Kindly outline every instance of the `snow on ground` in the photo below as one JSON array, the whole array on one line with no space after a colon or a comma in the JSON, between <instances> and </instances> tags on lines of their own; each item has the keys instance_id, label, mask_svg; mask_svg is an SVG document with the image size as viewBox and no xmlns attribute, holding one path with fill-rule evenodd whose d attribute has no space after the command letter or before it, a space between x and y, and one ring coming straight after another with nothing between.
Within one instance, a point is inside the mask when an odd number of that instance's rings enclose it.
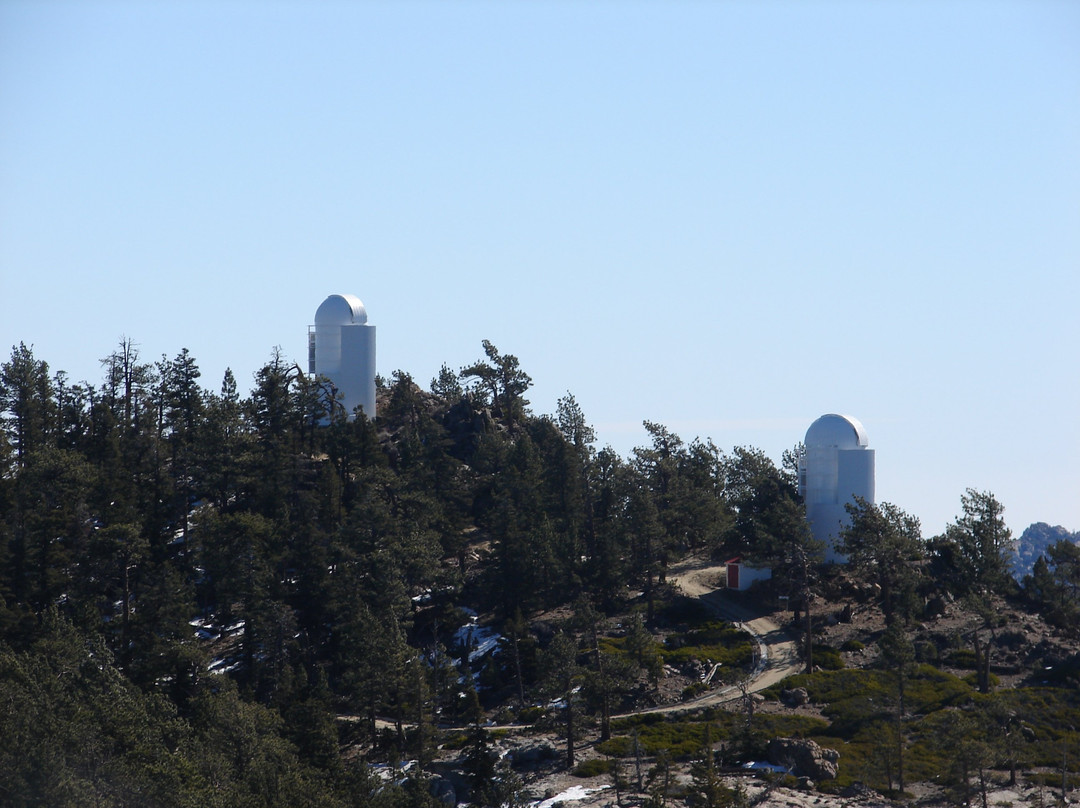
<instances>
[{"instance_id":1,"label":"snow on ground","mask_svg":"<svg viewBox=\"0 0 1080 808\"><path fill-rule=\"evenodd\" d=\"M588 788L576 785L563 792L555 796L533 804L535 808L549 808L558 803L573 801L579 801L587 798L594 793L610 788L609 784L594 788Z\"/></svg>"},{"instance_id":2,"label":"snow on ground","mask_svg":"<svg viewBox=\"0 0 1080 808\"><path fill-rule=\"evenodd\" d=\"M750 761L742 765L743 769L759 771L767 771L782 774L788 774L792 772L790 768L766 762L754 761Z\"/></svg>"},{"instance_id":3,"label":"snow on ground","mask_svg":"<svg viewBox=\"0 0 1080 808\"><path fill-rule=\"evenodd\" d=\"M229 636L234 636L239 634L245 629L245 621L241 619L226 627L224 631Z\"/></svg>"},{"instance_id":4,"label":"snow on ground","mask_svg":"<svg viewBox=\"0 0 1080 808\"><path fill-rule=\"evenodd\" d=\"M473 613L469 615L469 622L456 631L454 640L469 651L469 662L472 663L496 649L502 635L489 627L482 627L477 624L477 616Z\"/></svg>"},{"instance_id":5,"label":"snow on ground","mask_svg":"<svg viewBox=\"0 0 1080 808\"><path fill-rule=\"evenodd\" d=\"M240 667L241 661L235 661L230 663L229 658L225 657L218 657L211 662L208 667L209 672L216 674L225 674L233 672Z\"/></svg>"},{"instance_id":6,"label":"snow on ground","mask_svg":"<svg viewBox=\"0 0 1080 808\"><path fill-rule=\"evenodd\" d=\"M195 636L200 639L207 640L217 639L219 635L218 630L205 619L200 617L189 621L189 625L196 629Z\"/></svg>"}]
</instances>

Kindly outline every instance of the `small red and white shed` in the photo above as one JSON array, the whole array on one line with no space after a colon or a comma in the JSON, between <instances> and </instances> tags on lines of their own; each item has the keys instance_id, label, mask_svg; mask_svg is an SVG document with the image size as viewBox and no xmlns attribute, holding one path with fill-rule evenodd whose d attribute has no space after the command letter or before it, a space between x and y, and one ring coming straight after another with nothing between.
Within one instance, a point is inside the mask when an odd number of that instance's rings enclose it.
<instances>
[{"instance_id":1,"label":"small red and white shed","mask_svg":"<svg viewBox=\"0 0 1080 808\"><path fill-rule=\"evenodd\" d=\"M748 590L754 583L771 578L771 568L755 566L743 561L741 556L726 561L727 588L742 591Z\"/></svg>"}]
</instances>

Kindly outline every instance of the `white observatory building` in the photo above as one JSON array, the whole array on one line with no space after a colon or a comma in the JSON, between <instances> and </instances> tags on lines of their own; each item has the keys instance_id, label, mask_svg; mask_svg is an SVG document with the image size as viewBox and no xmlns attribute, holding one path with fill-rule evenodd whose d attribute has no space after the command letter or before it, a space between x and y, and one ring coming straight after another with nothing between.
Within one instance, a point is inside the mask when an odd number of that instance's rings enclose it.
<instances>
[{"instance_id":1,"label":"white observatory building","mask_svg":"<svg viewBox=\"0 0 1080 808\"><path fill-rule=\"evenodd\" d=\"M875 452L869 448L865 429L857 419L846 415L826 414L811 423L805 437L805 453L799 464L799 492L804 497L807 516L814 538L825 543L825 561L842 563L847 560L836 548L840 531L850 522L844 507L858 497L874 504L875 488Z\"/></svg>"},{"instance_id":2,"label":"white observatory building","mask_svg":"<svg viewBox=\"0 0 1080 808\"><path fill-rule=\"evenodd\" d=\"M346 412L352 418L355 407L360 406L368 419L374 420L376 415L375 381L376 371L376 328L367 323L368 317L362 301L354 295L335 295L329 296L316 310L314 326L309 326L308 341L308 369L310 374L324 376L334 385Z\"/></svg>"}]
</instances>

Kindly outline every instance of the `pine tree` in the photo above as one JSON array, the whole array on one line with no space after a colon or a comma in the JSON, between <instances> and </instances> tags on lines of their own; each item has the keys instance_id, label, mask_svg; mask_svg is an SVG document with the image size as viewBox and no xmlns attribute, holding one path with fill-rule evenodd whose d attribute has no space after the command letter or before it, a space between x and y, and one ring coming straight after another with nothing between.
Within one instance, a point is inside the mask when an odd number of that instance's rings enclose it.
<instances>
[{"instance_id":1,"label":"pine tree","mask_svg":"<svg viewBox=\"0 0 1080 808\"><path fill-rule=\"evenodd\" d=\"M21 343L16 347L12 347L11 359L0 367L0 425L15 453L14 458L17 469L25 468L35 450L48 446L56 416L56 405L48 365L34 357L32 349Z\"/></svg>"}]
</instances>

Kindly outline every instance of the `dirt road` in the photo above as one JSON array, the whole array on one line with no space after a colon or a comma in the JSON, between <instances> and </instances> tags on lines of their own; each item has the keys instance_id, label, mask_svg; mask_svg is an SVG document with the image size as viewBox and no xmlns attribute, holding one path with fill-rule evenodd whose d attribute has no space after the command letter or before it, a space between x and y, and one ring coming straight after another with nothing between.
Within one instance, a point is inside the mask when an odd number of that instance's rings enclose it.
<instances>
[{"instance_id":1,"label":"dirt road","mask_svg":"<svg viewBox=\"0 0 1080 808\"><path fill-rule=\"evenodd\" d=\"M668 580L677 584L685 594L698 598L722 619L739 625L753 636L758 645L758 663L753 673L749 691L758 692L801 670L795 642L791 635L773 620L735 601L718 588L723 567L698 558L689 558L680 562L668 571ZM741 690L736 686L726 686L689 701L632 713L668 713L694 709L733 701L741 696Z\"/></svg>"},{"instance_id":2,"label":"dirt road","mask_svg":"<svg viewBox=\"0 0 1080 808\"><path fill-rule=\"evenodd\" d=\"M724 567L698 558L685 559L669 569L667 578L689 596L697 597L710 609L722 619L737 624L749 633L758 644L757 664L753 672L749 692L759 692L802 669L793 637L772 619L736 602L719 587ZM742 692L738 686L726 685L696 698L672 704L614 715L613 718L656 713L673 713L692 710L733 701L741 697ZM498 725L501 730L523 730L532 727L527 724ZM393 727L393 723L379 718L375 725L380 728ZM362 720L358 716L340 715L339 720L351 721Z\"/></svg>"}]
</instances>

